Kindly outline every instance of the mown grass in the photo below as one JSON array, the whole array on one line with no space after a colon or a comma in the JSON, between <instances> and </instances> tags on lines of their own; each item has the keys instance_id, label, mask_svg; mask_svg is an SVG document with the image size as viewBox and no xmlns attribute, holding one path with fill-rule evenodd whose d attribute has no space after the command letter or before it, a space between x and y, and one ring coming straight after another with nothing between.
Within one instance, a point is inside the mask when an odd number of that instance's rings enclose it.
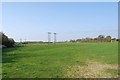
<instances>
[{"instance_id":1,"label":"mown grass","mask_svg":"<svg viewBox=\"0 0 120 80\"><path fill-rule=\"evenodd\" d=\"M49 44L45 43L47 44L28 44L20 45L14 48L11 48L3 49L2 57L3 61L3 78L45 78L43 77L52 78L59 78L57 77L63 78L66 73L65 70L68 66L81 65L79 66L87 65L86 62L86 60L92 60L97 61L103 63L110 64L114 64L112 65L118 64L118 44L116 43L61 43ZM108 71L114 73L116 72L110 71Z\"/></svg>"}]
</instances>

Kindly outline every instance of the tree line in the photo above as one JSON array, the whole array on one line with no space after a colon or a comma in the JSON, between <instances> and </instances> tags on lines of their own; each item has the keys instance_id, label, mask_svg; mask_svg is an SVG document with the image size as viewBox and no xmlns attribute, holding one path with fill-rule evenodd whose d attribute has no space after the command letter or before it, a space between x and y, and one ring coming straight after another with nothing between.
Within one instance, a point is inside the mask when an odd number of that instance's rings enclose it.
<instances>
[{"instance_id":1,"label":"tree line","mask_svg":"<svg viewBox=\"0 0 120 80\"><path fill-rule=\"evenodd\" d=\"M8 36L7 36L2 32L0 32L0 45L1 45L5 47L13 47L15 43L15 42L12 38L8 38Z\"/></svg>"},{"instance_id":2,"label":"tree line","mask_svg":"<svg viewBox=\"0 0 120 80\"><path fill-rule=\"evenodd\" d=\"M120 41L120 39L113 38L110 36L99 35L98 37L94 38L85 38L73 40L70 40L70 42L115 42Z\"/></svg>"},{"instance_id":3,"label":"tree line","mask_svg":"<svg viewBox=\"0 0 120 80\"><path fill-rule=\"evenodd\" d=\"M94 38L85 38L73 40L70 40L69 42L116 42L120 41L120 39L113 38L110 36L99 35L98 37ZM9 37L4 34L5 33L0 32L0 45L7 47L12 47L16 44L15 43L14 39L10 38L7 38ZM68 42L68 41L67 41L67 42Z\"/></svg>"}]
</instances>

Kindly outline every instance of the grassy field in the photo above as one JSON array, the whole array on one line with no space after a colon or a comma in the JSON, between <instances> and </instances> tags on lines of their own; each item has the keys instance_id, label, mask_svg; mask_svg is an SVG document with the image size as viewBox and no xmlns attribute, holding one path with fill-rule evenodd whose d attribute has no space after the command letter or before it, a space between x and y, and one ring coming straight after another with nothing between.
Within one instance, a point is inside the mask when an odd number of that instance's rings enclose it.
<instances>
[{"instance_id":1,"label":"grassy field","mask_svg":"<svg viewBox=\"0 0 120 80\"><path fill-rule=\"evenodd\" d=\"M117 67L118 61L118 44L116 43L63 43L49 44L45 43L47 44L30 44L20 45L14 48L11 48L3 49L3 78L46 78L97 78L104 77L102 78L108 77L106 78L117 77L118 75Z\"/></svg>"}]
</instances>

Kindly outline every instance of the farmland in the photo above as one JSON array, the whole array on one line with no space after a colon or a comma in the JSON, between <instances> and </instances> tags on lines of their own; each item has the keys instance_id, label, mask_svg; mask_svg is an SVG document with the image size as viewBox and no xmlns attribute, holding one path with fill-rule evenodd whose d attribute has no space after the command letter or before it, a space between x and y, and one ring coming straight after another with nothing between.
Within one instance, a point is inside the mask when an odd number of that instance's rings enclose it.
<instances>
[{"instance_id":1,"label":"farmland","mask_svg":"<svg viewBox=\"0 0 120 80\"><path fill-rule=\"evenodd\" d=\"M118 75L117 65L118 63L118 44L116 43L108 43L102 42L104 43L58 43L52 44L54 43L48 44L49 43L25 44L17 45L16 47L12 48L7 48L3 49L2 58L3 62L2 67L3 65L3 75L2 73L3 78L102 78L100 77L105 78L117 77Z\"/></svg>"}]
</instances>

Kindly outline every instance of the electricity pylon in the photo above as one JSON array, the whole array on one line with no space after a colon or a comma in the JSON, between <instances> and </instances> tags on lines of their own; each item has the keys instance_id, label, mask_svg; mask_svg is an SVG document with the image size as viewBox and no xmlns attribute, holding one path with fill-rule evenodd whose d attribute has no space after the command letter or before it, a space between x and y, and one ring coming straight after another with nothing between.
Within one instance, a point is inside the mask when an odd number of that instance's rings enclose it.
<instances>
[{"instance_id":1,"label":"electricity pylon","mask_svg":"<svg viewBox=\"0 0 120 80\"><path fill-rule=\"evenodd\" d=\"M57 41L56 36L57 33L54 33L54 43Z\"/></svg>"},{"instance_id":2,"label":"electricity pylon","mask_svg":"<svg viewBox=\"0 0 120 80\"><path fill-rule=\"evenodd\" d=\"M51 42L51 32L48 32L48 42Z\"/></svg>"}]
</instances>

